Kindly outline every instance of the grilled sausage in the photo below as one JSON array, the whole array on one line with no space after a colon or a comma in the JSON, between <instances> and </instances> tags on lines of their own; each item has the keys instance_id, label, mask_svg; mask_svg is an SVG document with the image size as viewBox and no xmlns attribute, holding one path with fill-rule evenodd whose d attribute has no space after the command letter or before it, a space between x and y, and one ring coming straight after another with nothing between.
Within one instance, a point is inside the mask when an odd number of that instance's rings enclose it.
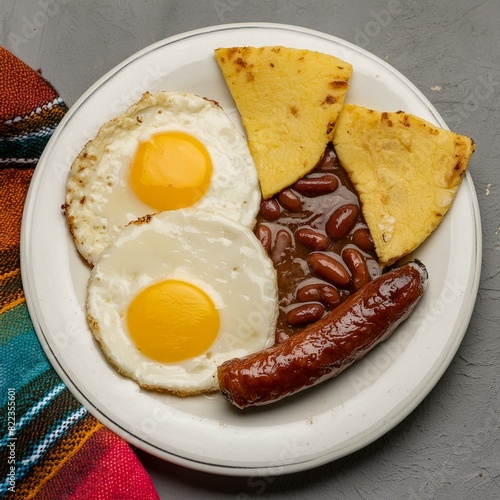
<instances>
[{"instance_id":1,"label":"grilled sausage","mask_svg":"<svg viewBox=\"0 0 500 500\"><path fill-rule=\"evenodd\" d=\"M282 342L243 358L235 358L227 361L218 367L218 379L221 392L226 399L240 409L250 406L271 403L337 375L390 335L402 321L409 316L424 292L428 276L425 266L418 261L412 261L383 274L363 287L323 318Z\"/></svg>"}]
</instances>

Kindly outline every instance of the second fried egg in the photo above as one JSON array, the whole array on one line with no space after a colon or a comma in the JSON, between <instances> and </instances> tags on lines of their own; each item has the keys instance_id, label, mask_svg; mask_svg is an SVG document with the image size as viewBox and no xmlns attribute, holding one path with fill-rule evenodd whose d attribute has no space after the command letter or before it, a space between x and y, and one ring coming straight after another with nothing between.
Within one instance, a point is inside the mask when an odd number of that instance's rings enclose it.
<instances>
[{"instance_id":1,"label":"second fried egg","mask_svg":"<svg viewBox=\"0 0 500 500\"><path fill-rule=\"evenodd\" d=\"M123 227L137 218L160 211L191 207L220 213L248 227L253 226L261 198L256 170L245 139L217 103L189 93L160 92L155 95L147 93L124 113L102 126L96 137L87 143L72 165L67 182L65 213L78 252L92 266L106 246L112 242Z\"/></svg>"},{"instance_id":2,"label":"second fried egg","mask_svg":"<svg viewBox=\"0 0 500 500\"><path fill-rule=\"evenodd\" d=\"M273 344L278 310L276 276L271 260L251 230L220 215L192 209L180 209L147 216L128 225L104 252L92 271L88 286L87 310L90 327L106 357L117 370L143 387L183 395L190 395L217 390L217 366L230 358L244 356Z\"/></svg>"}]
</instances>

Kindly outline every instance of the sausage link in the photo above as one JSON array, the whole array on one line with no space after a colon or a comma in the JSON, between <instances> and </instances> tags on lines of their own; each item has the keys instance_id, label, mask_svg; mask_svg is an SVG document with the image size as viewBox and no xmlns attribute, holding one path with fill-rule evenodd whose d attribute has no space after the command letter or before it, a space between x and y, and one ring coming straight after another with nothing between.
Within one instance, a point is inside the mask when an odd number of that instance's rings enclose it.
<instances>
[{"instance_id":1,"label":"sausage link","mask_svg":"<svg viewBox=\"0 0 500 500\"><path fill-rule=\"evenodd\" d=\"M424 292L427 280L427 271L421 262L413 261L391 270L380 276L352 295L326 316L280 343L248 356L229 360L218 367L218 380L221 393L227 400L240 409L250 406L271 403L335 376L371 350L375 345L384 340L410 315Z\"/></svg>"}]
</instances>

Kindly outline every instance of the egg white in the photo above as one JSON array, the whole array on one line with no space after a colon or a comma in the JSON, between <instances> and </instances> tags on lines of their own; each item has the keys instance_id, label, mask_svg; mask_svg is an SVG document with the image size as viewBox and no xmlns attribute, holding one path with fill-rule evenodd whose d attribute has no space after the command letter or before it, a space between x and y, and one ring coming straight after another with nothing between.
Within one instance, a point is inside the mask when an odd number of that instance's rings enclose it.
<instances>
[{"instance_id":1,"label":"egg white","mask_svg":"<svg viewBox=\"0 0 500 500\"><path fill-rule=\"evenodd\" d=\"M206 147L212 160L213 170L211 182L207 192L191 208L207 209L224 215L248 227L253 227L261 199L259 183L254 163L243 135L238 131L230 119L217 103L189 93L160 92L154 95L147 93L124 113L102 126L95 138L88 142L71 166L67 182L65 212L70 230L79 254L92 266L101 253L127 223L156 211L137 198L129 184L128 178L130 165L140 142L147 140L155 133L170 131L185 132L195 137Z\"/></svg>"},{"instance_id":2,"label":"egg white","mask_svg":"<svg viewBox=\"0 0 500 500\"><path fill-rule=\"evenodd\" d=\"M273 344L278 311L276 273L271 261L252 231L242 225L217 214L191 209L159 213L128 225L104 252L92 271L88 286L87 305L88 320L93 333L108 360L124 375L134 380L143 387L183 395L189 395L218 390L217 366L229 358L244 356ZM220 315L220 331L215 341L203 354L181 362L161 363L148 358L137 349L128 332L126 321L127 308L134 297L145 287L164 279L179 279L196 285L211 297Z\"/></svg>"}]
</instances>

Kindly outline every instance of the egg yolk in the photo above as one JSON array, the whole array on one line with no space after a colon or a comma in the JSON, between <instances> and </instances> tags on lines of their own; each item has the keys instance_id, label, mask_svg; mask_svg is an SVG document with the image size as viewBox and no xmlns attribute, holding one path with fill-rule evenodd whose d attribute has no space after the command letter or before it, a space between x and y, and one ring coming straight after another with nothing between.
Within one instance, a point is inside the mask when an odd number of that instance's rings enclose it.
<instances>
[{"instance_id":1,"label":"egg yolk","mask_svg":"<svg viewBox=\"0 0 500 500\"><path fill-rule=\"evenodd\" d=\"M166 280L154 284L142 290L132 301L128 308L127 315L127 321L129 332L138 349L145 355L154 360L165 363L176 362L200 355L211 346L218 334L220 322L219 315L211 298L202 290L193 284L177 280Z\"/></svg>"},{"instance_id":2,"label":"egg yolk","mask_svg":"<svg viewBox=\"0 0 500 500\"><path fill-rule=\"evenodd\" d=\"M134 192L139 199L151 207L159 211L183 208L191 206L203 196L209 187L213 168L210 156L205 146L194 137L184 132L171 131L154 134L148 141L141 142L138 147L132 163L130 174L130 183Z\"/></svg>"}]
</instances>

